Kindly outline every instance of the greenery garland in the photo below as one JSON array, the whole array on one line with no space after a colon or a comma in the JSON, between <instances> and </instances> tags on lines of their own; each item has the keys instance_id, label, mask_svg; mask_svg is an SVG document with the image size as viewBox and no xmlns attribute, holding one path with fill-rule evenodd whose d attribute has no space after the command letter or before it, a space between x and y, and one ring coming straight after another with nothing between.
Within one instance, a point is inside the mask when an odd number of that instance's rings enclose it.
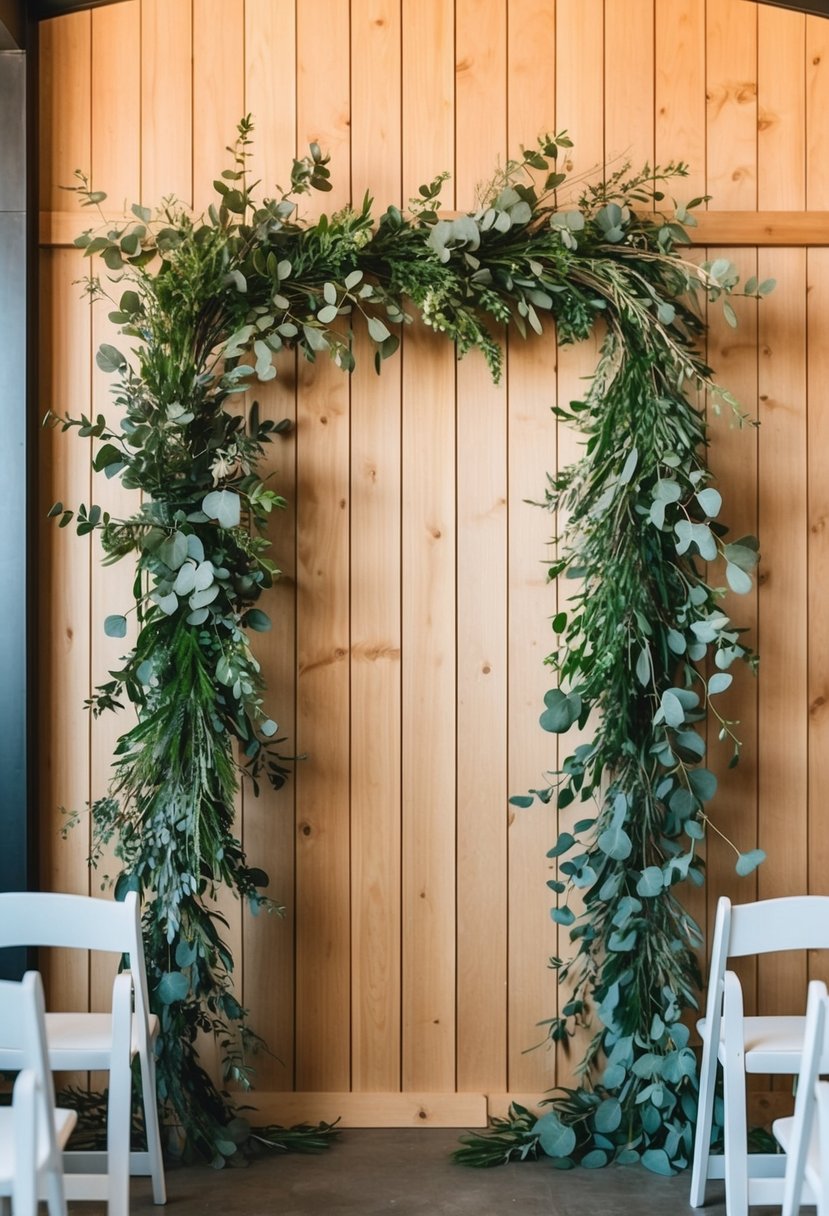
<instances>
[{"instance_id":1,"label":"greenery garland","mask_svg":"<svg viewBox=\"0 0 829 1216\"><path fill-rule=\"evenodd\" d=\"M698 266L680 257L688 209L665 221L655 210L665 180L685 174L681 163L630 175L627 168L569 198L554 161L567 136L546 136L500 172L475 211L452 219L439 216L441 176L421 189L406 214L393 205L375 222L370 198L306 225L296 216L297 195L330 188L327 160L316 145L293 165L289 189L258 204L246 170L252 123L246 118L208 214L195 218L172 200L156 215L136 204L129 220L81 235L75 244L104 261L107 278L89 277L92 298L118 296L112 318L135 346L129 356L105 343L97 353L98 366L115 376L120 422L65 415L50 422L99 440L93 467L144 495L132 516L116 520L98 507L51 508L61 525L99 534L106 563L133 560L136 642L88 703L94 715L132 703L138 721L119 738L110 788L92 806L94 863L111 844L122 868L114 891L141 890L152 1006L162 1019L159 1098L191 1149L220 1164L235 1154L248 1129L198 1064L196 1036L209 1030L221 1043L225 1077L249 1085L248 1049L257 1042L231 986L233 962L214 897L224 887L257 911L280 911L263 893L268 877L249 864L233 831L233 801L240 777L282 785L290 764L263 702L263 684L248 633L271 627L258 599L278 575L262 531L283 501L256 472L265 447L288 428L262 419L255 401L245 416L228 408L231 399L276 375L274 358L287 349L354 369L350 325L361 318L375 344L376 366L395 352L409 302L463 353L477 347L498 379L502 353L489 324L542 332L541 314L554 317L560 342L581 340L600 325L606 332L599 366L586 400L558 412L588 437L585 459L550 482L547 505L571 516L551 578L565 572L583 579L571 613L553 621L563 644L550 661L564 686L548 692L541 726L558 733L596 710L593 742L578 747L549 786L515 802L596 800L599 812L558 838L552 857L571 855L559 868L585 899L581 915L562 902L552 913L576 942L576 958L555 965L576 984L573 999L549 1030L557 1040L594 1005L603 1023L583 1063L584 1087L555 1099L555 1110L513 1138L521 1147L506 1154L479 1137L465 1155L481 1164L543 1149L563 1164L587 1148L586 1164L640 1156L652 1168L670 1168L687 1158L695 1065L679 1015L694 1002L696 929L675 899L674 884L703 876L696 850L715 782L702 762L706 745L695 728L731 677L724 669L749 653L718 605L721 591L708 585L702 563L724 551L730 586L746 591L757 548L749 537L725 547L717 492L707 485L704 418L684 393L716 388L694 345L704 331L693 297L714 300L735 290L739 278L725 260ZM79 174L82 203L98 207L106 198ZM127 618L117 613L104 622L109 636L127 637ZM590 1072L603 1050L609 1055L600 1086L591 1089ZM710 648L722 671L706 680L703 663Z\"/></svg>"}]
</instances>

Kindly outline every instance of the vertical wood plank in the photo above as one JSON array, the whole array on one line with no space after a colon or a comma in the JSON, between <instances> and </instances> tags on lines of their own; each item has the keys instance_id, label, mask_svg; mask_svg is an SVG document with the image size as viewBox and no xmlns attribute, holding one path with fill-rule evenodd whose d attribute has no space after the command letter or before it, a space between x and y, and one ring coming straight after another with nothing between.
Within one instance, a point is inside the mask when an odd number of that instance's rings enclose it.
<instances>
[{"instance_id":1,"label":"vertical wood plank","mask_svg":"<svg viewBox=\"0 0 829 1216\"><path fill-rule=\"evenodd\" d=\"M757 22L759 7L736 0L719 0L718 4L708 7L706 44L707 108L707 192L711 194L714 208L755 210L757 205Z\"/></svg>"},{"instance_id":2,"label":"vertical wood plank","mask_svg":"<svg viewBox=\"0 0 829 1216\"><path fill-rule=\"evenodd\" d=\"M403 692L402 753L403 772L403 945L402 1082L404 1090L453 1090L455 1083L455 694L455 370L452 350L415 325L406 335L402 354L403 396L402 584ZM404 0L402 11L402 63L403 199L454 161L454 31L451 5ZM443 204L451 208L455 202L448 191Z\"/></svg>"},{"instance_id":3,"label":"vertical wood plank","mask_svg":"<svg viewBox=\"0 0 829 1216\"><path fill-rule=\"evenodd\" d=\"M805 159L805 15L763 5L758 8L758 204L761 209L801 210L805 205L806 198Z\"/></svg>"},{"instance_id":4,"label":"vertical wood plank","mask_svg":"<svg viewBox=\"0 0 829 1216\"><path fill-rule=\"evenodd\" d=\"M557 123L575 133L576 172L583 173L588 166L602 163L604 156L603 104L596 93L584 90L583 79L597 80L597 89L603 89L604 42L601 33L603 27L601 6L583 5L557 0L557 86L556 105ZM598 343L594 338L575 345L561 345L558 352L557 399L562 406L581 398L586 390L586 380L594 371L598 355ZM582 1029L571 1039L556 1046L557 1084L574 1084L573 1070L586 1048L592 1031ZM582 450L578 435L565 423L557 425L557 467L559 471L581 458ZM557 768L579 743L589 738L590 723L583 732L571 731L557 743L557 761L548 766ZM558 814L547 848L553 844L559 831L569 828L581 815L576 806ZM566 610L569 598L577 591L573 580L562 578L557 582L556 595L559 610ZM567 928L558 928L556 956L569 959L574 950ZM566 522L561 512L554 521L554 533L562 534ZM559 1004L565 1003L567 988L559 991ZM577 900L571 896L570 902L574 912L580 910ZM555 609L551 603L546 611L554 615Z\"/></svg>"},{"instance_id":5,"label":"vertical wood plank","mask_svg":"<svg viewBox=\"0 0 829 1216\"><path fill-rule=\"evenodd\" d=\"M134 137L134 100L140 89L139 59L133 54L140 35L140 8L134 0L127 3L98 10L91 13L92 79L91 169L93 182L108 193L108 206L127 212L140 193L140 145ZM128 615L129 631L125 639L107 638L104 632L104 618L115 610L127 613L132 604L133 567L129 560L106 568L101 564L102 552L97 536L92 541L90 604L91 648L91 682L93 689L108 679L108 672L118 668L135 641L135 615ZM92 359L91 364L92 415L104 414L111 426L117 427L121 417L112 400L113 378L98 368L93 355L103 341L127 352L128 344L106 314L120 300L120 286L103 279L112 296L112 304L102 299L91 308ZM111 763L117 739L135 720L131 705L91 721L91 799L105 796L111 775ZM126 518L138 508L140 496L123 488L120 481L92 473L91 499L115 518ZM112 980L118 960L96 954L91 957L91 1007L108 1011L112 1000ZM92 876L92 894L99 895L108 891L107 879L116 879L121 867L110 847L102 858L98 873ZM91 268L98 274L103 269L93 261Z\"/></svg>"},{"instance_id":6,"label":"vertical wood plank","mask_svg":"<svg viewBox=\"0 0 829 1216\"><path fill-rule=\"evenodd\" d=\"M613 52L605 56L604 71L604 133L605 158L611 172L629 160L634 171L654 161L654 0L626 0L625 4L605 3L605 44Z\"/></svg>"},{"instance_id":7,"label":"vertical wood plank","mask_svg":"<svg viewBox=\"0 0 829 1216\"><path fill-rule=\"evenodd\" d=\"M191 205L193 200L192 155L192 0L141 0L141 178L142 202L150 206L157 206L163 198L173 194L185 205Z\"/></svg>"},{"instance_id":8,"label":"vertical wood plank","mask_svg":"<svg viewBox=\"0 0 829 1216\"><path fill-rule=\"evenodd\" d=\"M349 569L350 455L349 432L349 387L348 378L323 357L314 367L304 363L300 370L297 403L298 479L297 483L298 655L297 743L306 756L297 773L298 834L297 838L296 1075L299 1089L346 1090L350 1087L350 872ZM342 50L349 45L349 0L324 0L314 6L300 5L297 11L297 119L300 150L313 140L331 151L333 192L306 204L304 211L336 210L350 198L350 107L348 61Z\"/></svg>"},{"instance_id":9,"label":"vertical wood plank","mask_svg":"<svg viewBox=\"0 0 829 1216\"><path fill-rule=\"evenodd\" d=\"M759 385L761 426L759 436L759 534L761 538L759 613L759 646L762 659L759 692L759 843L770 859L758 870L758 896L765 898L801 893L807 884L807 602L806 375L805 348L805 250L763 250L758 259L759 278L776 277L778 287L759 309ZM760 1013L789 1012L806 986L806 961L794 955L764 956L759 963Z\"/></svg>"},{"instance_id":10,"label":"vertical wood plank","mask_svg":"<svg viewBox=\"0 0 829 1216\"><path fill-rule=\"evenodd\" d=\"M279 792L263 784L258 799L245 798L244 846L251 864L261 864L270 877L269 895L285 909L285 915L243 919L243 997L253 1028L265 1038L273 1055L260 1055L256 1062L256 1085L262 1090L291 1090L294 1084L294 953L295 777L294 773ZM252 113L255 125L251 161L252 180L260 180L259 199L273 193L276 181L287 181L296 148L296 41L294 0L245 0L245 111ZM272 621L272 630L257 637L256 650L266 687L269 712L279 723L287 754L296 754L296 432L277 439L269 448L261 469L272 477L270 483L286 500L286 510L272 517L268 532L282 576L262 602ZM263 418L296 420L296 358L282 355L276 380L256 387Z\"/></svg>"},{"instance_id":11,"label":"vertical wood plank","mask_svg":"<svg viewBox=\"0 0 829 1216\"><path fill-rule=\"evenodd\" d=\"M50 429L40 433L38 494L40 638L47 640L40 658L38 719L40 738L50 740L39 769L40 833L39 879L44 889L89 894L89 825L84 813L90 796L90 724L82 706L89 694L90 630L89 616L90 540L59 529L45 515L56 499L73 506L90 498L90 442ZM77 210L78 196L61 191L77 167L91 168L91 24L89 12L40 24L40 68L41 74L40 137L41 205ZM58 413L88 411L90 404L90 310L75 281L86 272L81 256L74 250L53 250L42 256L40 285L41 405ZM89 1008L89 958L69 951L54 951L40 960L49 1002L70 1008ZM65 822L61 807L81 813L81 822L63 841L59 834Z\"/></svg>"},{"instance_id":12,"label":"vertical wood plank","mask_svg":"<svg viewBox=\"0 0 829 1216\"><path fill-rule=\"evenodd\" d=\"M288 186L292 159L296 152L296 0L244 0L245 38L245 80L246 110L252 114L255 126L251 163L253 178L260 181L259 197L273 197L278 183Z\"/></svg>"},{"instance_id":13,"label":"vertical wood plank","mask_svg":"<svg viewBox=\"0 0 829 1216\"><path fill-rule=\"evenodd\" d=\"M559 161L561 170L571 175L596 179L601 177L605 156L604 127L604 0L556 0L556 123L567 131L575 146ZM586 80L591 80L591 89L585 89Z\"/></svg>"},{"instance_id":14,"label":"vertical wood plank","mask_svg":"<svg viewBox=\"0 0 829 1216\"><path fill-rule=\"evenodd\" d=\"M546 769L556 766L555 746L537 724L549 678L543 661L550 648L549 616L554 612L555 588L546 586L546 560L550 555L549 540L554 528L552 517L525 500L542 500L547 473L556 469L556 425L551 409L556 399L556 347L552 327L544 336L510 340L508 358L509 429L508 433L509 591L508 714L508 794L517 794L544 784ZM554 840L555 824L547 808L538 803L530 809L509 808L508 1089L513 1092L542 1092L555 1084L555 1052L529 1049L544 1037L538 1023L557 1012L557 985L547 960L556 953L556 929L550 917L549 864L546 854ZM509 7L508 136L510 150L531 142L535 133L556 128L555 79L556 45L555 4L535 0L512 0Z\"/></svg>"},{"instance_id":15,"label":"vertical wood plank","mask_svg":"<svg viewBox=\"0 0 829 1216\"><path fill-rule=\"evenodd\" d=\"M457 368L457 1066L458 1090L504 1091L507 1083L507 927L506 757L507 679L507 534L506 387L495 386L482 355L473 351ZM502 0L458 0L456 7L456 172L458 200L462 208L475 206L476 189L506 157L506 6Z\"/></svg>"},{"instance_id":16,"label":"vertical wood plank","mask_svg":"<svg viewBox=\"0 0 829 1216\"><path fill-rule=\"evenodd\" d=\"M827 148L829 144L829 30L827 20L807 15L805 36L806 40L805 68L806 76L806 209L829 209L829 164L827 160Z\"/></svg>"},{"instance_id":17,"label":"vertical wood plank","mask_svg":"<svg viewBox=\"0 0 829 1216\"><path fill-rule=\"evenodd\" d=\"M380 377L372 371L374 346L357 320L355 346L357 369L351 383L351 719L352 888L352 1085L356 1091L392 1091L400 1089L401 847L401 626L400 574L401 478L401 370L399 358L385 363ZM353 198L358 204L367 190L376 197L378 209L401 201L401 155L400 0L353 0L351 37Z\"/></svg>"},{"instance_id":18,"label":"vertical wood plank","mask_svg":"<svg viewBox=\"0 0 829 1216\"><path fill-rule=\"evenodd\" d=\"M677 188L682 190L683 201L706 193L705 94L705 0L655 0L655 160L660 164L680 160L687 162L690 174Z\"/></svg>"},{"instance_id":19,"label":"vertical wood plank","mask_svg":"<svg viewBox=\"0 0 829 1216\"><path fill-rule=\"evenodd\" d=\"M743 746L740 764L734 770L728 767L731 751L729 743L718 743L716 723L711 718L708 731L708 764L718 778L718 793L711 812L715 823L743 852L757 847L758 681L741 665L735 669L733 687L713 701L719 713L740 724L734 729ZM727 406L717 415L709 401L709 422L711 438L710 464L723 496L723 519L732 530L726 540L735 540L744 535L757 535L757 469L759 429L749 424L739 428ZM756 422L757 382L757 304L752 300L733 299L739 322L736 330L727 325L717 304L709 306L708 363L714 368L717 381L732 392L752 419ZM713 926L718 897L726 895L736 903L752 902L757 897L757 875L741 878L735 874L735 854L715 833L709 832L706 843L707 925ZM757 649L757 589L745 596L728 592L722 609L739 625L749 629L745 643ZM756 959L734 960L743 985L747 1011L756 1012ZM754 250L716 250L716 256L731 257L746 277L756 273L757 259ZM725 586L724 570L717 567L716 581ZM743 185L740 179L733 184L738 192ZM705 953L700 963L706 968Z\"/></svg>"},{"instance_id":20,"label":"vertical wood plank","mask_svg":"<svg viewBox=\"0 0 829 1216\"><path fill-rule=\"evenodd\" d=\"M86 12L43 21L38 24L39 46L39 117L38 144L40 208L47 211L74 211L82 209L78 195L61 188L76 184L73 176L75 169L90 170L90 133L91 111L90 75L91 67L91 15Z\"/></svg>"},{"instance_id":21,"label":"vertical wood plank","mask_svg":"<svg viewBox=\"0 0 829 1216\"><path fill-rule=\"evenodd\" d=\"M199 213L217 197L211 184L225 168L232 168L231 156L227 149L235 144L237 125L244 112L245 25L244 0L193 0L193 120L192 124L193 158L193 207Z\"/></svg>"},{"instance_id":22,"label":"vertical wood plank","mask_svg":"<svg viewBox=\"0 0 829 1216\"><path fill-rule=\"evenodd\" d=\"M825 474L825 455L829 441L829 415L825 403L825 388L829 374L829 248L808 251L807 338L808 362L808 629L808 889L811 894L829 894L829 855L825 818L829 792L825 760L829 743L829 608L825 591L829 574L829 488ZM829 979L825 952L815 952L810 961L809 979Z\"/></svg>"},{"instance_id":23,"label":"vertical wood plank","mask_svg":"<svg viewBox=\"0 0 829 1216\"><path fill-rule=\"evenodd\" d=\"M805 250L762 250L758 259L759 278L776 278L778 287L760 308L759 345L760 446L759 451L759 533L761 541L759 628L761 667L759 690L759 840L769 859L758 871L758 896L765 898L807 890L808 728L807 705L807 452L805 327L806 257ZM805 115L805 16L763 7L758 10L758 208L801 208L805 201L804 127ZM806 959L785 955L764 957L758 963L759 1013L790 1011L794 994L805 990Z\"/></svg>"}]
</instances>

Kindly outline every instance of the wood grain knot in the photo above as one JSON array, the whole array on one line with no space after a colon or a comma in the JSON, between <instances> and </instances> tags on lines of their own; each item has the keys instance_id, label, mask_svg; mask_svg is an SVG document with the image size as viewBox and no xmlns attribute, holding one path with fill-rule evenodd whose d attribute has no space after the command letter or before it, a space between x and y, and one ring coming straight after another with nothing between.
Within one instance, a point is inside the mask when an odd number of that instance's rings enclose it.
<instances>
[{"instance_id":1,"label":"wood grain knot","mask_svg":"<svg viewBox=\"0 0 829 1216\"><path fill-rule=\"evenodd\" d=\"M319 420L321 424L321 425L326 426L328 423L328 417L324 415L322 416L321 416Z\"/></svg>"},{"instance_id":2,"label":"wood grain knot","mask_svg":"<svg viewBox=\"0 0 829 1216\"><path fill-rule=\"evenodd\" d=\"M432 527L429 529L431 536L435 539L441 539L442 533L440 529L436 527Z\"/></svg>"},{"instance_id":3,"label":"wood grain knot","mask_svg":"<svg viewBox=\"0 0 829 1216\"><path fill-rule=\"evenodd\" d=\"M825 516L821 516L810 525L811 532L817 534L825 530L826 522Z\"/></svg>"},{"instance_id":4,"label":"wood grain knot","mask_svg":"<svg viewBox=\"0 0 829 1216\"><path fill-rule=\"evenodd\" d=\"M818 66L821 62L821 55L815 55L812 60L813 66Z\"/></svg>"},{"instance_id":5,"label":"wood grain knot","mask_svg":"<svg viewBox=\"0 0 829 1216\"><path fill-rule=\"evenodd\" d=\"M816 697L811 703L809 707L810 716L818 713L826 703L826 697L821 694Z\"/></svg>"},{"instance_id":6,"label":"wood grain knot","mask_svg":"<svg viewBox=\"0 0 829 1216\"><path fill-rule=\"evenodd\" d=\"M490 674L492 669L490 663L484 663L482 666L482 674L486 675Z\"/></svg>"},{"instance_id":7,"label":"wood grain knot","mask_svg":"<svg viewBox=\"0 0 829 1216\"><path fill-rule=\"evenodd\" d=\"M422 1108L420 1108L417 1113L417 1117L422 1120L428 1119L428 1113Z\"/></svg>"},{"instance_id":8,"label":"wood grain knot","mask_svg":"<svg viewBox=\"0 0 829 1216\"><path fill-rule=\"evenodd\" d=\"M313 831L312 827L309 823L305 822L300 825L300 831L302 835L306 837L310 837Z\"/></svg>"}]
</instances>

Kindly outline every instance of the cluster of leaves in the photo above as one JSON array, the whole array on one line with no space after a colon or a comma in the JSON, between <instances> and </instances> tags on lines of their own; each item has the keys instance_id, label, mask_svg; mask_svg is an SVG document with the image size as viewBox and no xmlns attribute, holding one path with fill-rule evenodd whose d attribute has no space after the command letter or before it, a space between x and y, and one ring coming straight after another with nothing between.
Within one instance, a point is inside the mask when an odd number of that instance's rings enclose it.
<instances>
[{"instance_id":1,"label":"cluster of leaves","mask_svg":"<svg viewBox=\"0 0 829 1216\"><path fill-rule=\"evenodd\" d=\"M575 589L552 623L558 645L547 661L557 676L539 720L543 730L560 735L575 727L587 735L549 776L549 785L510 800L523 808L539 800L565 813L568 825L549 852L559 873L547 883L558 899L551 918L569 931L573 956L550 960L560 980L572 989L560 1015L546 1022L551 1041L566 1041L578 1027L593 1029L578 1069L582 1088L558 1091L537 1123L517 1117L515 1157L524 1149L545 1151L559 1167L639 1161L654 1172L669 1175L689 1163L696 1111L696 1058L689 1044L688 1011L697 1008L699 930L676 895L680 883L705 881L699 846L712 824L707 808L718 786L707 760L706 722L731 750L731 766L740 758L734 723L719 709L719 697L733 683L732 665L757 661L723 607L725 592L749 593L759 545L751 535L730 542L719 518L722 503L706 464L707 429L699 394L736 406L714 383L695 345L704 330L692 299L701 282L710 300L733 291L739 279L725 260L706 266L702 279L634 239L621 259L573 267L573 274L604 296L607 329L598 366L586 397L554 412L583 436L584 456L549 481L545 505L566 521L548 577L575 579ZM627 242L628 222L625 205L604 203L602 223L613 222L610 240ZM762 850L735 850L737 873L747 875L764 859ZM485 1158L487 1137L469 1142L459 1159ZM492 1148L493 1163L500 1159L504 1129L499 1129ZM748 294L761 296L774 285L752 283Z\"/></svg>"},{"instance_id":2,"label":"cluster of leaves","mask_svg":"<svg viewBox=\"0 0 829 1216\"><path fill-rule=\"evenodd\" d=\"M293 165L289 189L257 203L247 172L251 122L241 122L232 166L215 182L216 202L197 218L169 199L157 215L137 204L126 221L85 232L75 243L106 268L87 282L91 297L113 299L112 318L129 341L127 354L107 343L97 353L98 366L115 377L116 424L83 415L49 419L96 441L94 469L143 494L131 517L116 520L97 505L52 509L60 524L100 536L105 562L134 561L135 644L88 703L94 714L132 704L138 722L119 739L110 787L92 806L96 858L110 844L123 869L115 888L146 892L144 924L153 1006L163 1022L160 1098L193 1149L218 1163L237 1152L235 1110L199 1067L195 1039L202 1030L220 1039L227 1077L248 1084L247 1048L254 1039L232 988L233 962L213 900L224 887L257 909L274 907L261 892L268 878L249 865L233 832L233 801L240 775L281 785L287 774L248 635L271 624L256 602L278 574L262 530L283 501L256 472L267 444L286 428L234 404L255 384L273 379L279 354L297 349L309 362L326 353L342 370L353 370L352 325L361 319L375 345L376 369L395 352L411 307L463 352L479 349L497 380L501 370L500 327L541 333L543 316L554 318L560 341L582 340L600 323L607 335L591 393L571 411L589 440L586 460L550 485L549 505L571 510L571 528L560 566L586 580L570 619L556 622L564 647L553 661L568 689L551 692L541 725L558 732L597 708L602 723L591 746L578 749L559 778L558 803L596 795L600 814L579 826L585 849L560 867L585 895L587 909L573 930L580 954L560 969L598 1000L615 1088L628 1120L629 1067L651 1052L670 1091L669 1069L689 1081L690 1058L677 1018L692 998L691 927L671 892L675 880L701 874L693 847L713 778L698 766L703 738L692 729L726 679L730 659L747 655L697 566L722 546L703 456L704 425L683 390L710 384L693 346L702 329L692 297L725 298L738 284L729 263L695 266L678 255L685 228L655 212L665 181L684 173L683 165L618 174L566 201L555 161L567 135L545 136L499 173L476 210L454 219L440 216L441 175L422 187L407 213L391 206L374 222L371 198L307 225L299 219L296 198L310 189L330 190L328 163L317 146ZM746 539L728 548L729 582L740 591L757 553ZM667 1128L673 1106L660 1098L655 1065L649 1107ZM705 682L699 664L710 646L722 661L722 674ZM77 188L85 204L100 207L106 198L82 177ZM104 623L110 637L127 637L127 616L117 612ZM554 854L568 853L576 838L561 837ZM587 995L574 998L572 1016L583 1016ZM576 916L564 904L555 912L561 924ZM684 831L692 841L685 851L671 843Z\"/></svg>"}]
</instances>

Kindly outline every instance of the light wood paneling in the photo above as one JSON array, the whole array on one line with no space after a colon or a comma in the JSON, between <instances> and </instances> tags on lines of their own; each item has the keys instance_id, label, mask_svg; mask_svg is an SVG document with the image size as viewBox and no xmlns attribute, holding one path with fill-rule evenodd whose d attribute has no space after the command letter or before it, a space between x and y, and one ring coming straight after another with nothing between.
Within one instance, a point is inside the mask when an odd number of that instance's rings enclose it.
<instances>
[{"instance_id":1,"label":"light wood paneling","mask_svg":"<svg viewBox=\"0 0 829 1216\"><path fill-rule=\"evenodd\" d=\"M525 500L542 501L547 472L556 467L556 429L551 411L556 396L556 346L552 324L542 337L509 340L508 358L508 794L517 794L544 784L544 773L556 763L555 743L538 728L539 709L550 679L542 661L551 647L548 611L538 614L538 603L552 601L555 591L546 584L546 563L551 556L549 541L554 529L554 518ZM555 1082L555 1054L549 1050L527 1050L545 1037L539 1024L558 1009L557 984L547 962L556 952L556 928L549 915L550 892L545 883L550 876L551 816L540 803L529 809L508 808L508 1081L510 1089L544 1092ZM511 1L508 35L508 147L529 143L534 133L556 129L555 65L556 61L556 5L531 0ZM532 91L522 85L528 78L538 82Z\"/></svg>"},{"instance_id":2,"label":"light wood paneling","mask_svg":"<svg viewBox=\"0 0 829 1216\"><path fill-rule=\"evenodd\" d=\"M507 905L506 771L507 675L507 499L506 394L504 385L494 385L483 359L466 358L457 367L457 759L457 1087L461 1090L507 1086L507 928L504 910ZM475 199L477 186L506 155L506 6L502 0L461 0L456 9L456 175L458 198Z\"/></svg>"},{"instance_id":3,"label":"light wood paneling","mask_svg":"<svg viewBox=\"0 0 829 1216\"><path fill-rule=\"evenodd\" d=\"M401 517L401 367L399 359L385 362L380 377L373 370L374 345L360 327L354 347L358 370L351 382L351 473L352 519L350 551L351 623L351 715L355 725L351 739L352 871L352 1086L359 1092L394 1091L400 1089L401 947L401 603L400 587ZM401 202L401 154L400 7L396 0L362 0L352 7L352 196L358 204L367 189L386 202Z\"/></svg>"},{"instance_id":4,"label":"light wood paneling","mask_svg":"<svg viewBox=\"0 0 829 1216\"><path fill-rule=\"evenodd\" d=\"M141 179L142 203L155 207L167 196L173 195L187 206L193 202L193 147L192 0L141 0L141 78L140 101Z\"/></svg>"},{"instance_id":5,"label":"light wood paneling","mask_svg":"<svg viewBox=\"0 0 829 1216\"><path fill-rule=\"evenodd\" d=\"M556 741L538 728L557 592L544 584L553 519L523 500L543 497L545 475L580 455L577 438L550 418L549 406L582 395L597 352L590 344L557 351L554 335L510 344L504 385L494 389L477 354L456 368L450 348L419 324L407 329L403 352L376 377L357 324L355 375L283 360L277 381L257 391L266 417L296 419L296 431L271 446L266 465L290 505L270 529L284 578L263 604L275 627L254 640L287 749L307 753L285 790L244 797L242 836L251 861L267 870L286 918L235 916L233 934L242 999L274 1053L256 1062L264 1113L281 1121L342 1115L349 1125L471 1125L507 1102L570 1080L575 1053L528 1052L559 1005L549 957L570 948L550 920L547 851L557 835L554 813L508 807L506 797L540 784L558 761ZM442 196L446 211L474 206L476 186L540 132L566 127L577 144L566 164L588 178L604 157L689 161L691 175L669 193L713 196L694 234L698 259L716 245L747 274L778 278L778 290L760 306L739 301L740 327L732 332L712 310L708 355L719 376L763 426L741 432L711 417L712 457L733 535L759 529L763 556L759 594L725 601L764 655L758 681L740 677L719 704L742 722L743 762L733 774L719 766L718 822L742 850L759 844L770 856L754 879L736 880L728 848L709 842L707 893L694 906L703 924L719 893L741 900L824 885L825 581L823 464L829 178L826 23L735 0L214 0L133 0L41 24L41 186L43 406L108 410L107 382L93 367L93 345L111 332L103 309L92 316L75 283L83 267L71 240L96 219L63 190L77 167L91 170L113 216L139 196L150 205L171 193L201 209L243 112L255 118L252 172L261 196L287 184L292 157L314 139L331 152L334 193L301 200L308 216L375 194L378 208L405 201L444 168L454 173ZM87 543L42 522L40 727L51 744L41 777L44 885L89 891L87 829L57 840L58 806L80 807L102 791L120 718L91 724L80 706L120 649L101 634L101 617L123 605L127 571L103 571ZM89 476L89 444L48 431L42 437L39 501L122 503L118 486ZM772 1011L803 986L803 961L745 972L749 1002ZM84 1003L91 996L88 971L52 961L51 990Z\"/></svg>"},{"instance_id":6,"label":"light wood paneling","mask_svg":"<svg viewBox=\"0 0 829 1216\"><path fill-rule=\"evenodd\" d=\"M328 360L314 367L303 361L299 370L297 400L298 471L297 476L297 745L307 757L298 768L296 974L296 1077L300 1089L348 1089L350 1085L350 845L349 562L350 450L349 381ZM302 209L310 215L343 206L350 198L349 73L345 50L349 44L349 8L347 0L324 0L313 8L297 6L297 127L300 152L314 139L332 152L333 191L309 199Z\"/></svg>"}]
</instances>

